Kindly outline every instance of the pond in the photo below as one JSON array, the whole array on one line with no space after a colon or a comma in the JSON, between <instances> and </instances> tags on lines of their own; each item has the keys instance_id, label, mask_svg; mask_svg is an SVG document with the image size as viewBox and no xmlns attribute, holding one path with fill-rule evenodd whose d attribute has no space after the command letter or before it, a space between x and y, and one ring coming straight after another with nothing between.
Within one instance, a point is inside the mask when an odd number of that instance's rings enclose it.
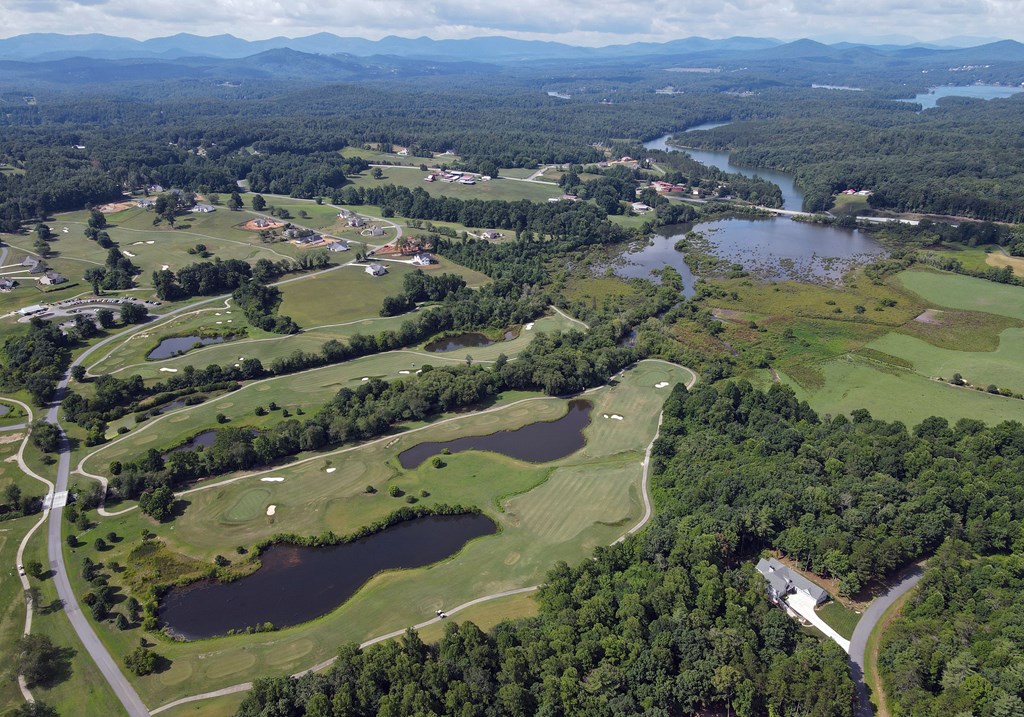
<instances>
[{"instance_id":1,"label":"pond","mask_svg":"<svg viewBox=\"0 0 1024 717\"><path fill-rule=\"evenodd\" d=\"M496 525L486 516L474 514L453 516L430 516L403 522L353 542L330 547L309 547L281 544L269 548L261 557L261 566L255 573L231 582L206 580L169 591L161 603L159 614L161 620L174 633L188 639L201 639L270 622L278 628L296 625L324 615L339 607L372 577L385 570L418 568L432 564L456 554L469 540L496 533Z\"/></svg>"},{"instance_id":2,"label":"pond","mask_svg":"<svg viewBox=\"0 0 1024 717\"><path fill-rule=\"evenodd\" d=\"M450 352L466 348L474 348L492 345L495 341L480 333L465 333L456 335L444 336L424 345L425 351L440 353ZM505 331L502 341L507 341L516 337L513 331Z\"/></svg>"},{"instance_id":3,"label":"pond","mask_svg":"<svg viewBox=\"0 0 1024 717\"><path fill-rule=\"evenodd\" d=\"M1024 88L1017 86L989 85L971 85L969 86L942 86L931 88L928 92L916 95L913 99L903 99L899 101L921 104L924 110L936 107L939 99L950 96L986 100L1009 97L1024 90Z\"/></svg>"},{"instance_id":4,"label":"pond","mask_svg":"<svg viewBox=\"0 0 1024 717\"><path fill-rule=\"evenodd\" d=\"M190 450L195 450L201 447L205 449L213 446L216 438L217 433L217 429L209 429L198 434L186 442L169 450L164 457L171 453Z\"/></svg>"},{"instance_id":5,"label":"pond","mask_svg":"<svg viewBox=\"0 0 1024 717\"><path fill-rule=\"evenodd\" d=\"M697 161L708 166L712 166L729 173L736 173L749 177L757 176L778 185L781 189L785 208L798 210L802 210L804 195L795 185L795 176L789 173L768 169L747 167L735 164L730 159L730 153L726 151L683 148L671 145L667 142L673 135L669 134L643 144L648 149L670 151L684 151ZM711 129L715 126L723 126L730 123L709 123L689 128L685 132L707 129Z\"/></svg>"},{"instance_id":6,"label":"pond","mask_svg":"<svg viewBox=\"0 0 1024 717\"><path fill-rule=\"evenodd\" d=\"M182 354L194 348L223 342L226 338L222 336L213 337L186 336L182 337L174 337L163 339L158 346L147 355L147 359L152 360L163 359Z\"/></svg>"},{"instance_id":7,"label":"pond","mask_svg":"<svg viewBox=\"0 0 1024 717\"><path fill-rule=\"evenodd\" d=\"M692 296L694 277L685 263L683 253L675 250L675 245L690 229L702 233L712 246L711 253L720 258L743 265L744 269L758 278L767 280L836 281L854 266L865 263L875 256L885 253L885 249L865 233L781 218L763 219L732 217L699 224L663 228L663 233L652 237L650 244L637 250L626 251L622 256L625 263L615 268L617 274L624 277L651 278L650 272L668 265L677 269L683 277L684 293Z\"/></svg>"},{"instance_id":8,"label":"pond","mask_svg":"<svg viewBox=\"0 0 1024 717\"><path fill-rule=\"evenodd\" d=\"M402 452L397 458L404 469L414 469L426 459L439 454L446 448L451 454L469 450L491 451L520 460L538 463L552 461L569 455L585 445L584 429L590 424L592 405L589 401L577 399L569 403L566 415L554 421L532 423L515 430L505 430L482 436L469 436L450 441L421 443Z\"/></svg>"},{"instance_id":9,"label":"pond","mask_svg":"<svg viewBox=\"0 0 1024 717\"><path fill-rule=\"evenodd\" d=\"M5 404L0 403L0 417L5 416L11 412L11 407Z\"/></svg>"}]
</instances>

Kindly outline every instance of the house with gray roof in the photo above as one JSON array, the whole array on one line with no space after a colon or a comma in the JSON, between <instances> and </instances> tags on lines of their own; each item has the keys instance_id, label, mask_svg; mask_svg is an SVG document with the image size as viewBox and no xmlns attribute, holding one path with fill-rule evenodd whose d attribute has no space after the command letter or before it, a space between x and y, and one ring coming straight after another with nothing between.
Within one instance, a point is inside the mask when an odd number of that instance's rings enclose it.
<instances>
[{"instance_id":1,"label":"house with gray roof","mask_svg":"<svg viewBox=\"0 0 1024 717\"><path fill-rule=\"evenodd\" d=\"M774 558L762 559L757 564L756 568L765 578L768 584L769 595L774 602L781 603L787 595L798 592L804 594L812 599L815 605L820 605L831 597L826 591L797 572L790 569Z\"/></svg>"}]
</instances>

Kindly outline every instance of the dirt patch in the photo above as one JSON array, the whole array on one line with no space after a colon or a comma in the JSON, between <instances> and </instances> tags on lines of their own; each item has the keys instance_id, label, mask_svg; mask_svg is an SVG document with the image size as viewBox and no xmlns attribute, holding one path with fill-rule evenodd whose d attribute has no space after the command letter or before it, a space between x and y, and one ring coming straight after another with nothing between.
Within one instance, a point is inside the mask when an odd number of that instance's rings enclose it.
<instances>
[{"instance_id":1,"label":"dirt patch","mask_svg":"<svg viewBox=\"0 0 1024 717\"><path fill-rule=\"evenodd\" d=\"M747 323L748 320L745 317L743 312L737 310L720 308L712 308L712 314L717 317L726 320Z\"/></svg>"},{"instance_id":2,"label":"dirt patch","mask_svg":"<svg viewBox=\"0 0 1024 717\"><path fill-rule=\"evenodd\" d=\"M284 226L284 223L275 220L259 219L251 219L239 226L240 229L248 231L255 231L272 230L280 228Z\"/></svg>"},{"instance_id":3,"label":"dirt patch","mask_svg":"<svg viewBox=\"0 0 1024 717\"><path fill-rule=\"evenodd\" d=\"M24 437L24 433L14 433L7 435L0 435L0 444L6 444L21 441ZM12 457L12 459L16 460L16 457Z\"/></svg>"},{"instance_id":4,"label":"dirt patch","mask_svg":"<svg viewBox=\"0 0 1024 717\"><path fill-rule=\"evenodd\" d=\"M1019 276L1024 276L1024 257L1014 257L1005 255L999 252L991 252L986 257L986 264L998 268L1010 267L1014 275Z\"/></svg>"},{"instance_id":5,"label":"dirt patch","mask_svg":"<svg viewBox=\"0 0 1024 717\"><path fill-rule=\"evenodd\" d=\"M126 202L107 203L96 208L103 214L111 214L123 211L131 208L135 206L135 203L130 201L124 201Z\"/></svg>"},{"instance_id":6,"label":"dirt patch","mask_svg":"<svg viewBox=\"0 0 1024 717\"><path fill-rule=\"evenodd\" d=\"M943 325L942 319L943 311L934 309L928 309L913 319L915 321L932 325Z\"/></svg>"}]
</instances>

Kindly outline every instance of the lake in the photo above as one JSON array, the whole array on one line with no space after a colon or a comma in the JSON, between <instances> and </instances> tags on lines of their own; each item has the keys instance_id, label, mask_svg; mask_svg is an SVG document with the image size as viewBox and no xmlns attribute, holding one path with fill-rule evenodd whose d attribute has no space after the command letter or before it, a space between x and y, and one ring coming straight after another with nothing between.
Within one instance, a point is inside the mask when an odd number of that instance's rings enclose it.
<instances>
[{"instance_id":1,"label":"lake","mask_svg":"<svg viewBox=\"0 0 1024 717\"><path fill-rule=\"evenodd\" d=\"M222 336L204 338L199 336L186 336L182 337L173 337L162 340L159 345L155 348L147 355L147 359L154 360L169 358L173 356L182 354L196 347L219 343L223 342L226 339Z\"/></svg>"},{"instance_id":2,"label":"lake","mask_svg":"<svg viewBox=\"0 0 1024 717\"><path fill-rule=\"evenodd\" d=\"M778 218L758 219L731 217L693 225L688 224L662 228L663 233L652 237L649 244L622 254L625 263L615 268L615 273L626 278L651 278L650 271L672 265L682 275L685 295L692 296L695 278L684 261L684 255L673 247L691 229L701 233L712 245L711 253L720 258L743 265L744 269L758 278L768 280L795 280L821 282L837 281L850 269L884 253L884 248L863 232Z\"/></svg>"},{"instance_id":3,"label":"lake","mask_svg":"<svg viewBox=\"0 0 1024 717\"><path fill-rule=\"evenodd\" d=\"M916 95L913 99L902 99L898 101L920 103L925 110L936 107L939 99L952 96L986 100L1009 97L1024 90L1024 88L1017 86L989 85L972 85L968 86L942 86L931 88L928 92Z\"/></svg>"},{"instance_id":4,"label":"lake","mask_svg":"<svg viewBox=\"0 0 1024 717\"><path fill-rule=\"evenodd\" d=\"M746 167L732 163L729 151L708 150L681 148L668 144L668 140L674 135L669 134L643 144L646 149L673 151L684 151L697 161L703 164L715 167L729 173L736 173L749 177L757 176L777 184L781 188L785 208L800 210L803 206L803 193L796 187L794 175L776 170ZM727 123L710 123L689 128L683 132L711 129L717 126L725 126Z\"/></svg>"},{"instance_id":5,"label":"lake","mask_svg":"<svg viewBox=\"0 0 1024 717\"><path fill-rule=\"evenodd\" d=\"M451 454L469 450L491 451L520 460L538 463L552 461L569 455L586 445L583 431L591 422L592 403L578 399L570 402L565 416L554 421L532 423L515 430L505 430L481 436L469 436L445 442L431 442L419 444L399 453L399 461L404 469L414 469L427 459L447 449Z\"/></svg>"},{"instance_id":6,"label":"lake","mask_svg":"<svg viewBox=\"0 0 1024 717\"><path fill-rule=\"evenodd\" d=\"M403 522L353 542L330 547L309 547L281 544L269 548L261 557L261 566L255 573L231 582L207 580L170 590L161 602L159 617L174 633L189 639L202 639L269 622L279 628L303 623L331 612L342 604L375 575L386 570L417 568L433 564L458 552L469 540L496 533L496 525L485 516L474 513L454 516L430 516Z\"/></svg>"}]
</instances>

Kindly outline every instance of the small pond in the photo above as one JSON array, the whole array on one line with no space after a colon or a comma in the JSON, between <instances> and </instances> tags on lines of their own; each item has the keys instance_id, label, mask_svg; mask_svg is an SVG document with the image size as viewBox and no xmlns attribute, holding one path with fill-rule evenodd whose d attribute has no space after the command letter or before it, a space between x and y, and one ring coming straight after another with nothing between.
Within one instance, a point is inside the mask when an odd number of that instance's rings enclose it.
<instances>
[{"instance_id":1,"label":"small pond","mask_svg":"<svg viewBox=\"0 0 1024 717\"><path fill-rule=\"evenodd\" d=\"M10 406L2 403L0 403L0 417L8 415L12 410Z\"/></svg>"},{"instance_id":2,"label":"small pond","mask_svg":"<svg viewBox=\"0 0 1024 717\"><path fill-rule=\"evenodd\" d=\"M590 424L592 405L589 401L578 399L570 402L566 415L554 421L532 423L515 430L505 430L482 436L469 436L450 441L421 443L402 452L397 458L404 469L414 469L427 459L441 453L445 448L451 453L473 450L491 451L517 459L537 463L552 461L569 455L585 445L584 429Z\"/></svg>"},{"instance_id":3,"label":"small pond","mask_svg":"<svg viewBox=\"0 0 1024 717\"><path fill-rule=\"evenodd\" d=\"M1024 87L1016 86L990 85L972 85L968 86L941 86L932 88L926 93L918 94L914 98L899 100L902 101L921 104L924 110L936 107L938 100L944 97L961 97L985 100L1010 97L1014 94L1024 91Z\"/></svg>"},{"instance_id":4,"label":"small pond","mask_svg":"<svg viewBox=\"0 0 1024 717\"><path fill-rule=\"evenodd\" d=\"M158 346L147 355L147 359L156 360L163 359L182 354L194 348L223 342L226 338L222 336L213 337L186 336L182 337L174 337L163 339Z\"/></svg>"},{"instance_id":5,"label":"small pond","mask_svg":"<svg viewBox=\"0 0 1024 717\"><path fill-rule=\"evenodd\" d=\"M165 457L171 453L193 450L200 448L206 449L212 447L215 441L217 433L217 429L209 429L198 434L186 442L169 450L164 456Z\"/></svg>"},{"instance_id":6,"label":"small pond","mask_svg":"<svg viewBox=\"0 0 1024 717\"><path fill-rule=\"evenodd\" d=\"M162 622L174 632L188 639L201 639L270 622L278 628L300 624L328 613L340 606L374 575L385 570L418 568L437 562L457 553L469 540L496 533L496 525L484 515L467 514L454 516L430 516L401 523L351 543L327 547L306 547L282 544L271 547L261 557L261 567L255 573L232 582L206 580L169 591L162 601L159 614Z\"/></svg>"},{"instance_id":7,"label":"small pond","mask_svg":"<svg viewBox=\"0 0 1024 717\"><path fill-rule=\"evenodd\" d=\"M163 405L153 411L153 413L158 415L182 408L188 405L184 399L177 399L169 403Z\"/></svg>"},{"instance_id":8,"label":"small pond","mask_svg":"<svg viewBox=\"0 0 1024 717\"><path fill-rule=\"evenodd\" d=\"M477 348L492 345L495 341L480 333L465 333L456 335L444 336L425 345L425 351L440 353L450 352L466 348ZM515 338L514 332L508 331L503 334L503 342Z\"/></svg>"}]
</instances>

